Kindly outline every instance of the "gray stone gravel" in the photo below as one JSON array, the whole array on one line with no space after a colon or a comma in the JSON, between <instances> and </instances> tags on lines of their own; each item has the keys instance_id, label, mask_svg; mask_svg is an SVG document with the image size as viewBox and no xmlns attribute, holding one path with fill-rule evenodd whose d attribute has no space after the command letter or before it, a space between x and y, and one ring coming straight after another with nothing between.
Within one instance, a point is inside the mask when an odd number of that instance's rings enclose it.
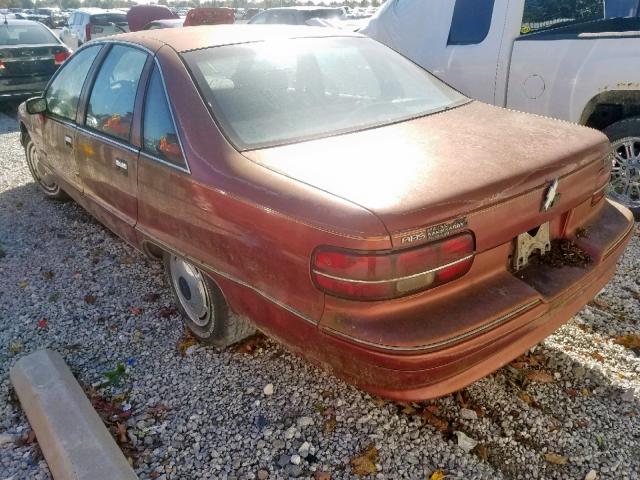
<instances>
[{"instance_id":1,"label":"gray stone gravel","mask_svg":"<svg viewBox=\"0 0 640 480\"><path fill-rule=\"evenodd\" d=\"M105 389L105 396L125 394L131 407L128 436L139 456L135 467L141 479L257 479L310 478L317 471L330 471L332 479L353 478L349 460L373 443L379 451L377 479L426 479L435 469L443 469L450 479L540 478L567 479L601 478L632 479L640 478L640 358L632 351L612 342L617 335L640 332L640 238L635 235L615 278L599 298L535 350L553 382L521 384L518 371L509 366L467 388L462 402L452 395L428 404L460 434L439 433L412 411L367 395L310 365L270 341L252 355L197 346L183 357L176 347L184 331L177 315L161 315L172 302L159 265L145 259L93 220L75 204L45 201L28 175L14 120L0 114L0 246L6 255L0 259L0 479L46 479L51 478L36 443L22 444L16 439L30 428L11 392L8 371L20 356L43 347L59 350L83 385L97 384L119 363L130 364L122 385ZM466 453L457 444L459 436L477 441L489 454ZM557 466L545 460L547 452L567 457L567 464ZM155 418L147 409L166 405L166 415ZM336 418L333 432L326 420Z\"/></svg>"}]
</instances>

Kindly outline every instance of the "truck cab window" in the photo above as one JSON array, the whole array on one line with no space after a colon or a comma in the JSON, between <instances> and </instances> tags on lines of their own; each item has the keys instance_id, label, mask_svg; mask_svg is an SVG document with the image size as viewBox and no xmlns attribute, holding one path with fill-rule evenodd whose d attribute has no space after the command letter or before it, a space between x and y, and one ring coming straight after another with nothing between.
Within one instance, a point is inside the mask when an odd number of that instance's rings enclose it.
<instances>
[{"instance_id":1,"label":"truck cab window","mask_svg":"<svg viewBox=\"0 0 640 480\"><path fill-rule=\"evenodd\" d=\"M448 45L470 45L482 43L489 33L494 6L494 0L457 0L455 4L448 41Z\"/></svg>"},{"instance_id":2,"label":"truck cab window","mask_svg":"<svg viewBox=\"0 0 640 480\"><path fill-rule=\"evenodd\" d=\"M521 34L525 35L541 31L598 20L602 20L605 16L605 8L603 0L567 0L560 2L556 0L525 0L523 19L521 29Z\"/></svg>"}]
</instances>

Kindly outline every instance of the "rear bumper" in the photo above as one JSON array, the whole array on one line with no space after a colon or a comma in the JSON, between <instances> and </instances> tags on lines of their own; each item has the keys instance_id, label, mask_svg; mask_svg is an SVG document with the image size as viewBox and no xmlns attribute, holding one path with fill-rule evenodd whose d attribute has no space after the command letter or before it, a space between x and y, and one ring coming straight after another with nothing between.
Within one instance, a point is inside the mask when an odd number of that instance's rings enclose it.
<instances>
[{"instance_id":1,"label":"rear bumper","mask_svg":"<svg viewBox=\"0 0 640 480\"><path fill-rule=\"evenodd\" d=\"M366 390L384 397L404 401L434 398L456 391L500 368L543 340L573 316L605 286L615 272L616 264L633 232L633 218L627 209L606 201L600 211L589 223L589 238L576 242L593 256L593 261L587 268L569 267L537 267L517 277L504 269L447 295L417 310L417 306L402 306L407 313L392 319L387 312L374 313L361 324L348 318L349 312L338 317L333 313L326 314L322 321L325 362L330 364L336 374ZM432 334L433 340L415 345L403 340L410 338L413 332L423 340ZM386 336L384 328L376 325L381 317L388 328L394 319L396 328ZM405 336L399 335L398 329L405 329Z\"/></svg>"},{"instance_id":2,"label":"rear bumper","mask_svg":"<svg viewBox=\"0 0 640 480\"><path fill-rule=\"evenodd\" d=\"M4 78L0 78L0 100L15 99L41 95L45 88L52 74L43 75L24 77Z\"/></svg>"}]
</instances>

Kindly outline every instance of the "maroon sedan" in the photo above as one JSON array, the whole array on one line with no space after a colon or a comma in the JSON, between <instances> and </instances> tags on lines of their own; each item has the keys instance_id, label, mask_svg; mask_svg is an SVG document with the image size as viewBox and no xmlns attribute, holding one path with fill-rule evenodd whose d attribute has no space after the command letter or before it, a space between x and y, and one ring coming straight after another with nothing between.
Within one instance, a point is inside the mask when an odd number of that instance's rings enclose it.
<instances>
[{"instance_id":1,"label":"maroon sedan","mask_svg":"<svg viewBox=\"0 0 640 480\"><path fill-rule=\"evenodd\" d=\"M86 44L58 71L43 95L20 106L20 126L28 164L43 193L52 198L72 197L124 240L153 257L164 258L169 282L189 328L203 341L223 347L258 329L364 389L395 399L424 399L454 392L514 359L565 323L608 282L633 229L632 217L626 209L604 198L612 160L606 138L594 130L472 102L392 50L358 34L302 27L216 26L136 32Z\"/></svg>"}]
</instances>

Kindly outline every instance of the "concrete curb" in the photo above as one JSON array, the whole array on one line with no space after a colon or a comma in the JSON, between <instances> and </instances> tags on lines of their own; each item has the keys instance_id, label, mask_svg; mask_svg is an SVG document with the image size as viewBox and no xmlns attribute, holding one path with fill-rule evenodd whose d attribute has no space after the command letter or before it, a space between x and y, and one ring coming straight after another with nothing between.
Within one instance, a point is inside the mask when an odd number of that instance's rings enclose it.
<instances>
[{"instance_id":1,"label":"concrete curb","mask_svg":"<svg viewBox=\"0 0 640 480\"><path fill-rule=\"evenodd\" d=\"M136 475L62 358L59 353L49 350L41 350L21 358L10 371L10 378L30 423L36 434L38 441L53 477L58 480L137 480Z\"/></svg>"}]
</instances>

